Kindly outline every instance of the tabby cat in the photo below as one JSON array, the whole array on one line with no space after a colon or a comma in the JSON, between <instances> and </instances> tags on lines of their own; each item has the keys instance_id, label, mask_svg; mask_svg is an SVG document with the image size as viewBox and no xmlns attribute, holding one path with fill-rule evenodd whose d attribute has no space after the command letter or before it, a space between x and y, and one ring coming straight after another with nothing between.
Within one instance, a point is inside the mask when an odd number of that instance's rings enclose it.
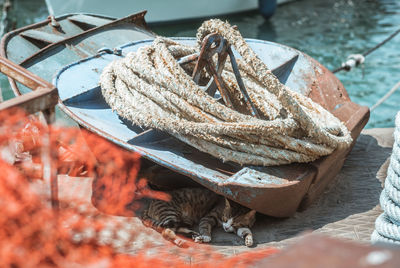
<instances>
[{"instance_id":1,"label":"tabby cat","mask_svg":"<svg viewBox=\"0 0 400 268\"><path fill-rule=\"evenodd\" d=\"M194 241L198 243L207 243L211 241L211 236L212 228L217 225L222 227L227 232L233 232L245 239L245 246L253 246L253 240L251 229L255 221L255 210L251 210L225 199L211 191L204 188L182 188L176 190L168 191L171 197L171 201L152 200L147 209L143 213L142 220L145 225L150 226L162 233L163 237L181 247L187 247L185 240L179 238L176 234L179 233L187 236L191 236ZM192 230L198 224L199 232Z\"/></svg>"}]
</instances>

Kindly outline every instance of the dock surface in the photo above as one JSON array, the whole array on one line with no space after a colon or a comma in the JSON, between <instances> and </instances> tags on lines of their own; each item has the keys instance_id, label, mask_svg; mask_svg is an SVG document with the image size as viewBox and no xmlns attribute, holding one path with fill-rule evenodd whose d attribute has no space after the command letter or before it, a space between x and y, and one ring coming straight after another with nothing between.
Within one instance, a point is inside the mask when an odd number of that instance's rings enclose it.
<instances>
[{"instance_id":1,"label":"dock surface","mask_svg":"<svg viewBox=\"0 0 400 268\"><path fill-rule=\"evenodd\" d=\"M374 229L375 220L381 212L379 204L379 196L382 190L382 184L385 178L393 143L393 128L377 128L363 131L345 162L344 166L334 182L329 186L320 198L304 211L296 213L293 217L285 219L278 219L258 214L255 225L252 229L256 248L271 247L284 248L298 240L306 232L321 233L332 237L353 240L363 244L370 244L370 236ZM89 209L100 213L90 203L92 178L74 178L63 176L59 176L60 201L73 198L83 200ZM213 240L211 244L213 249L225 255L232 255L253 249L245 247L242 239L231 233L225 233L222 229L216 228L213 232ZM132 253L150 240L155 245L164 245L165 241L160 234L148 227L144 235L137 237L130 248L121 248L120 252ZM103 215L106 221L121 223L127 231L144 228L140 220L134 217L121 217L109 215Z\"/></svg>"}]
</instances>

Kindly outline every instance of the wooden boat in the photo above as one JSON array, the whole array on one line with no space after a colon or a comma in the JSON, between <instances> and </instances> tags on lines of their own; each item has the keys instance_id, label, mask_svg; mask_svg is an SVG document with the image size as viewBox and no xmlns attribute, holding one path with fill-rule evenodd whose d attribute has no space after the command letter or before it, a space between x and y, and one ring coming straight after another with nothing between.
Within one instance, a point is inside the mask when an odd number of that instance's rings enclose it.
<instances>
[{"instance_id":1,"label":"wooden boat","mask_svg":"<svg viewBox=\"0 0 400 268\"><path fill-rule=\"evenodd\" d=\"M127 149L141 153L143 157L197 182L204 186L241 204L265 214L277 217L287 217L293 214L296 210L305 208L322 193L327 184L332 181L340 170L351 148L344 150L337 150L329 156L323 157L311 163L269 167L249 166L240 166L233 163L225 163L179 141L165 133L150 129L143 129L120 118L103 100L98 84L98 79L103 67L111 61L150 42L154 36L152 32L146 29L143 12L120 20L108 19L109 23L91 27L89 21L107 20L107 18L88 15L68 15L58 20L62 29L65 25L65 38L50 43L51 37L60 36L57 32L53 35L49 33L52 29L49 21L12 32L2 39L2 54L50 82L57 69L62 68L53 81L59 92L59 108L80 125ZM294 90L310 97L342 120L351 132L354 142L369 118L369 110L352 102L339 80L323 66L307 55L292 48L271 42L249 39L247 41L265 63L271 68L281 81ZM46 45L38 46L22 57L18 57L18 48L32 46L36 43L43 44L45 35ZM68 36L67 28L72 25L77 25L82 31ZM158 183L174 184L174 180L170 178L157 177ZM177 38L178 42L193 43L193 38ZM20 94L21 88L14 84L14 91ZM98 51L101 46L106 48Z\"/></svg>"},{"instance_id":2,"label":"wooden boat","mask_svg":"<svg viewBox=\"0 0 400 268\"><path fill-rule=\"evenodd\" d=\"M144 18L145 12L141 12L118 20L108 17L98 15L84 14L68 14L55 18L57 25L50 19L15 30L8 33L2 38L0 46L0 54L46 80L50 82L55 73L65 65L83 58L96 54L98 49L105 47L114 47L135 40L140 40L153 37L153 33L148 29ZM17 96L30 91L27 87L19 86L10 78L10 83L15 95Z\"/></svg>"}]
</instances>

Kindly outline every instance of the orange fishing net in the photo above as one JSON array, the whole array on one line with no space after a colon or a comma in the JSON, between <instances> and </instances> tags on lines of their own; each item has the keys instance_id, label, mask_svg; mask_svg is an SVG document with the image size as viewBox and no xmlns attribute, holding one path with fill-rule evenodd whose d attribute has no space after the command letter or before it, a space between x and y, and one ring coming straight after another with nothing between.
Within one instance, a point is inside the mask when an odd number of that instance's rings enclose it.
<instances>
[{"instance_id":1,"label":"orange fishing net","mask_svg":"<svg viewBox=\"0 0 400 268\"><path fill-rule=\"evenodd\" d=\"M135 211L140 206L134 202L146 197L168 200L168 195L150 189L145 179L137 178L140 167L140 155L124 150L100 137L83 130L43 125L36 117L25 115L20 109L0 113L0 249L0 267L9 267L166 267L187 267L192 266L211 267L245 267L277 251L271 248L255 250L229 257L216 253L209 246L193 244L189 249L181 249L159 238L153 240L154 236L161 236L140 224L135 216ZM59 188L53 188L53 193L70 192L60 200L59 209L51 208L49 181L56 176L60 179L63 173L62 183L58 183ZM101 212L92 205L90 198L83 188L93 184L93 188L88 192L95 193L92 197ZM79 196L81 189L84 194Z\"/></svg>"}]
</instances>

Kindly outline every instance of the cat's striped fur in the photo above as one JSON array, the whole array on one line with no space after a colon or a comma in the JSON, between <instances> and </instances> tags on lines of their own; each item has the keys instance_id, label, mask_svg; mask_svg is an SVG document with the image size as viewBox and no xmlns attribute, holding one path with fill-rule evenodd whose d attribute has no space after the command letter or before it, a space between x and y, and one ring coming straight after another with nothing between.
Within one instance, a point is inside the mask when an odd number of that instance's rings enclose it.
<instances>
[{"instance_id":1,"label":"cat's striped fur","mask_svg":"<svg viewBox=\"0 0 400 268\"><path fill-rule=\"evenodd\" d=\"M187 246L186 242L175 234L179 233L191 236L195 242L210 242L212 229L215 226L222 225L226 232L234 232L244 239L247 246L251 246L253 242L252 234L250 230L255 221L255 211L230 202L226 199L205 188L183 188L167 192L171 197L171 201L153 200L151 201L148 208L143 212L142 219L144 224L152 227L162 233L163 237L182 247ZM198 225L198 232L192 229Z\"/></svg>"}]
</instances>

